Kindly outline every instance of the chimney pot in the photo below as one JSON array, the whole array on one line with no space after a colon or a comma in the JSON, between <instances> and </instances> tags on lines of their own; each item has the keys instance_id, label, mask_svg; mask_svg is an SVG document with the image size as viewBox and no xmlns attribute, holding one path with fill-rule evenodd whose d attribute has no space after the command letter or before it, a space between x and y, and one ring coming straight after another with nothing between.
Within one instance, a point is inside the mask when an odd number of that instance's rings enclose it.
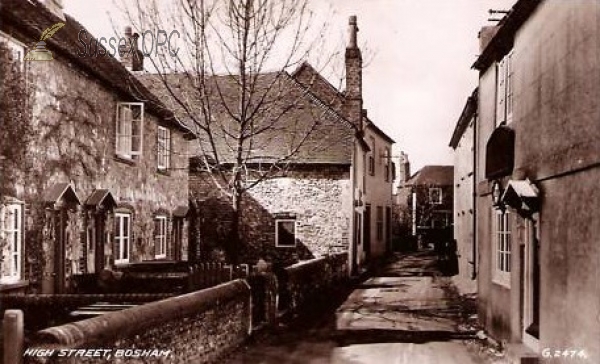
<instances>
[{"instance_id":1,"label":"chimney pot","mask_svg":"<svg viewBox=\"0 0 600 364\"><path fill-rule=\"evenodd\" d=\"M348 48L357 48L357 33L359 30L357 24L357 17L356 15L352 15L349 19L349 30L350 36Z\"/></svg>"}]
</instances>

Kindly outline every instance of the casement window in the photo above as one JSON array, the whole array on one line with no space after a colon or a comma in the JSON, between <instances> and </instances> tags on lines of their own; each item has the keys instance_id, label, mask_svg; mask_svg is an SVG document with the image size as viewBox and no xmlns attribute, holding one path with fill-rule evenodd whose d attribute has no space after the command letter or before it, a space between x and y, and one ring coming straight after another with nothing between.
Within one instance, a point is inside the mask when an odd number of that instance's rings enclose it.
<instances>
[{"instance_id":1,"label":"casement window","mask_svg":"<svg viewBox=\"0 0 600 364\"><path fill-rule=\"evenodd\" d=\"M383 240L384 232L383 208L382 206L381 206L377 206L376 211L376 230L377 240L379 241Z\"/></svg>"},{"instance_id":2,"label":"casement window","mask_svg":"<svg viewBox=\"0 0 600 364\"><path fill-rule=\"evenodd\" d=\"M375 174L375 158L376 150L375 139L371 137L370 140L370 144L371 152L369 153L368 162L368 171L369 175L374 176Z\"/></svg>"},{"instance_id":3,"label":"casement window","mask_svg":"<svg viewBox=\"0 0 600 364\"><path fill-rule=\"evenodd\" d=\"M275 228L276 247L296 247L296 221L292 219L279 219L275 221Z\"/></svg>"},{"instance_id":4,"label":"casement window","mask_svg":"<svg viewBox=\"0 0 600 364\"><path fill-rule=\"evenodd\" d=\"M391 162L390 153L388 148L386 148L383 153L384 170L384 174L385 182L389 182L390 181L391 173Z\"/></svg>"},{"instance_id":5,"label":"casement window","mask_svg":"<svg viewBox=\"0 0 600 364\"><path fill-rule=\"evenodd\" d=\"M154 220L154 234L155 254L155 258L158 259L166 258L167 254L167 216L156 216Z\"/></svg>"},{"instance_id":6,"label":"casement window","mask_svg":"<svg viewBox=\"0 0 600 364\"><path fill-rule=\"evenodd\" d=\"M510 288L511 256L511 245L512 241L511 234L511 218L508 211L495 210L494 213L494 247L493 251L494 255L494 269L493 280L494 282Z\"/></svg>"},{"instance_id":7,"label":"casement window","mask_svg":"<svg viewBox=\"0 0 600 364\"><path fill-rule=\"evenodd\" d=\"M158 168L160 170L168 170L170 167L171 141L171 135L170 130L164 127L160 126L158 128L157 152Z\"/></svg>"},{"instance_id":8,"label":"casement window","mask_svg":"<svg viewBox=\"0 0 600 364\"><path fill-rule=\"evenodd\" d=\"M143 141L144 107L144 103L119 103L117 107L116 136L116 154L120 157L130 159L139 158L142 153Z\"/></svg>"},{"instance_id":9,"label":"casement window","mask_svg":"<svg viewBox=\"0 0 600 364\"><path fill-rule=\"evenodd\" d=\"M0 205L0 243L2 247L2 255L1 270L0 283L13 283L21 280L21 266L23 247L23 205L19 203L11 203L4 205Z\"/></svg>"},{"instance_id":10,"label":"casement window","mask_svg":"<svg viewBox=\"0 0 600 364\"><path fill-rule=\"evenodd\" d=\"M115 263L118 264L128 263L130 258L131 238L131 213L115 213L115 232L114 236L116 252L115 250Z\"/></svg>"},{"instance_id":11,"label":"casement window","mask_svg":"<svg viewBox=\"0 0 600 364\"><path fill-rule=\"evenodd\" d=\"M513 92L513 77L512 56L512 52L511 52L496 64L497 74L496 106L496 126L512 122L513 107L514 103Z\"/></svg>"},{"instance_id":12,"label":"casement window","mask_svg":"<svg viewBox=\"0 0 600 364\"><path fill-rule=\"evenodd\" d=\"M442 204L443 200L442 191L442 189L438 187L432 187L434 188L429 188L429 199L431 204Z\"/></svg>"}]
</instances>

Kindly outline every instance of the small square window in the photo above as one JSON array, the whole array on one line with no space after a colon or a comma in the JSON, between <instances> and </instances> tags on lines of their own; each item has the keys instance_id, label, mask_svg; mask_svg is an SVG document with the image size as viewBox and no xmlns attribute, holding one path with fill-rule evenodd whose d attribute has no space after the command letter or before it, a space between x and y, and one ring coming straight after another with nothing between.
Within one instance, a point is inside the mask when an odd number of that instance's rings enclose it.
<instances>
[{"instance_id":1,"label":"small square window","mask_svg":"<svg viewBox=\"0 0 600 364\"><path fill-rule=\"evenodd\" d=\"M442 204L443 200L442 197L442 189L438 187L434 188L430 188L429 191L429 197L431 204Z\"/></svg>"},{"instance_id":2,"label":"small square window","mask_svg":"<svg viewBox=\"0 0 600 364\"><path fill-rule=\"evenodd\" d=\"M291 219L281 219L276 221L276 229L275 233L276 237L276 247L296 247L296 221Z\"/></svg>"}]
</instances>

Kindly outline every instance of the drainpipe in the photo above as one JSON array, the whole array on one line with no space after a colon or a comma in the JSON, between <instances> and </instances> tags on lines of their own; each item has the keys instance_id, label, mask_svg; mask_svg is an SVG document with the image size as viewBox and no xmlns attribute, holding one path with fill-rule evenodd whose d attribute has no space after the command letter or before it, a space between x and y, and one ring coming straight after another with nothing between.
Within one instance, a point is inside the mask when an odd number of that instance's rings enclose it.
<instances>
[{"instance_id":1,"label":"drainpipe","mask_svg":"<svg viewBox=\"0 0 600 364\"><path fill-rule=\"evenodd\" d=\"M477 152L478 148L477 139L478 118L478 114L476 111L474 115L473 136L473 166L472 195L473 201L472 206L473 212L472 227L473 231L472 238L472 266L471 279L474 280L477 278L477 235L478 237L477 230Z\"/></svg>"},{"instance_id":2,"label":"drainpipe","mask_svg":"<svg viewBox=\"0 0 600 364\"><path fill-rule=\"evenodd\" d=\"M356 150L357 148L356 143L354 144L351 160L350 179L351 183L350 190L350 223L349 246L348 263L349 275L353 276L356 274L354 261L355 262L356 251L357 249L355 235L356 224L355 217L355 206L354 199L355 201L356 178L356 167L357 155Z\"/></svg>"}]
</instances>

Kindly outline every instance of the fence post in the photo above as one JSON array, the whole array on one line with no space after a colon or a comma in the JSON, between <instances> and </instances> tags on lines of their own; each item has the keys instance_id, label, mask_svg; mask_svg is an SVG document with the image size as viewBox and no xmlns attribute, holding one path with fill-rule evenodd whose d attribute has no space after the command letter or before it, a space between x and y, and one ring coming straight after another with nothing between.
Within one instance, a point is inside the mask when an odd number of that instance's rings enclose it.
<instances>
[{"instance_id":1,"label":"fence post","mask_svg":"<svg viewBox=\"0 0 600 364\"><path fill-rule=\"evenodd\" d=\"M22 364L22 360L24 340L24 325L23 312L20 310L6 310L4 314L3 323L3 350L4 354L3 357L4 363Z\"/></svg>"}]
</instances>

